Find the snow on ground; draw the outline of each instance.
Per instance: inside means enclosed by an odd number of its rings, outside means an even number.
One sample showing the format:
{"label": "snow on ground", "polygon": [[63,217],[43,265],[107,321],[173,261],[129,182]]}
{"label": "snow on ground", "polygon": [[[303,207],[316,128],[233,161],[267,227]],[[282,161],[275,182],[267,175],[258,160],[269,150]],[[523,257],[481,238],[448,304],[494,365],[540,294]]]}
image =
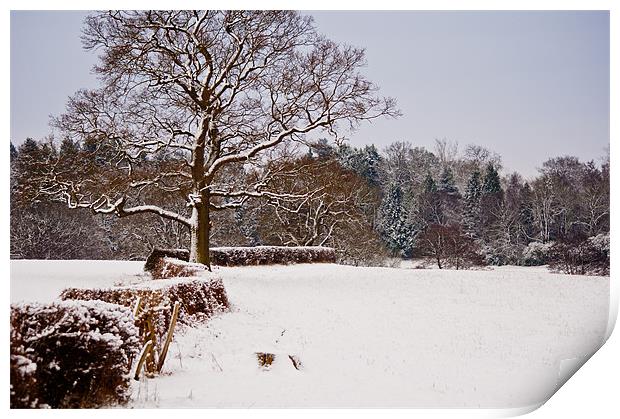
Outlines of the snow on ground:
{"label": "snow on ground", "polygon": [[[608,320],[609,278],[550,274],[543,268],[506,267],[484,271],[462,271],[349,267],[329,264],[219,268],[233,309],[212,319],[208,324],[178,331],[160,377],[135,383],[133,407],[521,407],[542,403],[555,391],[562,360],[588,357],[602,343]],[[64,273],[62,267],[47,268],[50,262],[12,262],[12,299],[50,299],[56,295],[43,295],[65,285],[101,285],[103,281],[134,280],[142,267],[132,262],[71,262]],[[255,352],[275,353],[275,360],[269,369],[260,368]],[[294,369],[290,354],[302,363],[301,370]],[[38,284],[52,278],[53,285],[39,288]]]}
{"label": "snow on ground", "polygon": [[144,261],[116,261],[94,260],[11,260],[10,266],[11,284],[11,302],[23,301],[32,301],[49,302],[57,298],[63,289],[70,287],[103,287],[138,282],[143,274]]}

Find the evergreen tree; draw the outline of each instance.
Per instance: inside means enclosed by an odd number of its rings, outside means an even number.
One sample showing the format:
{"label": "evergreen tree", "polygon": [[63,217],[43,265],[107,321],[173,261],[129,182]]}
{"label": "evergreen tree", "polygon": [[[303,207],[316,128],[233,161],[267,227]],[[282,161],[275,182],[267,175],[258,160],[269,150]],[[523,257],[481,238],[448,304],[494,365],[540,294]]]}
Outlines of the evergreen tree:
{"label": "evergreen tree", "polygon": [[17,157],[15,161],[16,169],[20,177],[28,177],[32,178],[37,176],[44,172],[47,166],[54,158],[57,152],[51,143],[38,143],[34,140],[30,138],[27,138],[18,149]]}
{"label": "evergreen tree", "polygon": [[380,173],[379,168],[382,161],[382,157],[373,143],[372,145],[367,145],[362,149],[354,148],[348,145],[341,145],[337,152],[338,159],[343,167],[353,171],[366,180],[369,185],[374,186],[378,186],[380,182]]}
{"label": "evergreen tree", "polygon": [[471,237],[478,237],[480,229],[480,208],[482,188],[480,180],[480,173],[476,168],[469,179],[465,193],[465,205],[464,222],[467,235]]}
{"label": "evergreen tree", "polygon": [[68,138],[66,138],[61,142],[60,149],[60,154],[67,157],[72,157],[77,155],[80,150],[79,143],[75,142]]}
{"label": "evergreen tree", "polygon": [[333,157],[335,152],[334,148],[330,145],[327,139],[321,138],[316,142],[310,145],[308,155],[310,158],[315,156],[320,160],[327,160]]}
{"label": "evergreen tree", "polygon": [[358,173],[368,181],[368,183],[375,186],[379,184],[379,167],[381,163],[382,159],[377,149],[374,144],[365,146],[362,155],[362,161],[360,169]]}
{"label": "evergreen tree", "polygon": [[443,169],[441,174],[438,187],[438,191],[446,194],[452,196],[460,196],[458,188],[456,185],[454,177],[452,170],[448,167]]}
{"label": "evergreen tree", "polygon": [[496,169],[493,164],[489,163],[487,166],[483,184],[482,189],[482,195],[502,195],[503,192],[499,175]]}
{"label": "evergreen tree", "polygon": [[415,243],[415,229],[408,219],[406,211],[403,204],[404,200],[402,189],[399,186],[391,184],[388,187],[379,210],[379,221],[378,226],[382,237],[388,248],[395,253],[399,253],[405,257],[410,257]]}
{"label": "evergreen tree", "polygon": [[10,144],[10,162],[13,162],[17,157],[18,153],[16,148],[12,142]]}
{"label": "evergreen tree", "polygon": [[498,173],[493,164],[489,163],[486,168],[484,179],[481,192],[480,205],[480,218],[481,230],[486,241],[489,240],[499,220],[500,209],[503,203],[504,193]]}
{"label": "evergreen tree", "polygon": [[436,184],[431,174],[429,173],[428,173],[424,180],[423,185],[423,189],[424,193],[434,193],[438,191],[437,185]]}

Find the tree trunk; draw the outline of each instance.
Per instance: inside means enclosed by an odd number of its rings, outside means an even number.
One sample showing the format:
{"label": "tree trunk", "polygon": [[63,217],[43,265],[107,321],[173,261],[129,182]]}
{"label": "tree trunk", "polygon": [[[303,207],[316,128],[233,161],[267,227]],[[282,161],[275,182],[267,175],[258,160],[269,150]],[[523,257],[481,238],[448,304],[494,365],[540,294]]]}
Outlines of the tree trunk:
{"label": "tree trunk", "polygon": [[190,255],[190,261],[206,265],[210,271],[209,242],[210,229],[209,198],[209,193],[206,184],[204,169],[205,161],[205,141],[210,124],[208,119],[203,118],[202,123],[195,139],[194,147],[191,166],[192,168],[192,177],[194,184],[194,193],[189,196],[189,202],[192,207]]}
{"label": "tree trunk", "polygon": [[199,199],[194,199],[192,213],[192,218],[190,252],[190,261],[206,265],[210,270],[209,242],[210,230],[209,198],[206,193],[201,193]]}

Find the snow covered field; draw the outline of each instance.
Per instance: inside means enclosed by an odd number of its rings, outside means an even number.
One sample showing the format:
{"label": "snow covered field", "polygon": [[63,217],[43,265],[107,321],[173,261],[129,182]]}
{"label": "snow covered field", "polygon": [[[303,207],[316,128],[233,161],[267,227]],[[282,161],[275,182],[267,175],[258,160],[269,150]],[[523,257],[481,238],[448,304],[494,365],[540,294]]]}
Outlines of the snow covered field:
{"label": "snow covered field", "polygon": [[[161,377],[135,383],[133,407],[487,407],[500,408],[523,407],[544,402],[556,389],[560,371],[574,359],[582,360],[597,349],[604,337],[608,319],[609,278],[550,274],[543,268],[506,267],[484,271],[462,271],[351,267],[328,264],[223,268],[215,269],[223,278],[233,309],[198,327],[178,331]],[[142,262],[61,261],[11,261],[11,300],[52,301],[65,286],[109,285],[140,280]],[[258,366],[256,352],[275,353],[274,363],[267,370]],[[297,371],[289,355],[303,364]]]}

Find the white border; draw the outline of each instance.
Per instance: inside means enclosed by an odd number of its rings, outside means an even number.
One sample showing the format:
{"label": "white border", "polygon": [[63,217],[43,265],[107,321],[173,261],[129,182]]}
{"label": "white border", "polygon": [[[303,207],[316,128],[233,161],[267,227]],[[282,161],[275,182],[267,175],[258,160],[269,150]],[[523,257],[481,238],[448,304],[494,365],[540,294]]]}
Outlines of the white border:
{"label": "white border", "polygon": [[[499,1],[487,0],[469,1],[447,0],[425,1],[406,1],[385,0],[363,3],[332,0],[302,0],[293,2],[280,0],[260,1],[207,1],[187,0],[182,2],[118,0],[82,2],[73,0],[60,3],[38,0],[4,1],[7,8],[0,18],[0,26],[2,34],[2,57],[9,57],[10,39],[10,10],[70,10],[122,8],[126,9],[167,8],[271,9],[328,10],[356,9],[363,10],[610,10],[611,28],[611,99],[610,116],[619,115],[617,75],[619,71],[618,56],[620,46],[618,42],[619,8],[613,0],[545,0]],[[531,416],[541,418],[563,418],[582,417],[611,418],[620,415],[617,399],[619,363],[616,354],[620,353],[620,340],[616,333],[549,401]],[[245,416],[260,417],[312,417],[316,416],[363,417],[408,417],[412,415],[420,417],[502,417],[527,413],[530,409],[456,410],[383,410],[211,410],[207,412],[200,410],[185,410],[182,415],[230,417]],[[5,257],[1,263],[6,302],[9,298],[9,222],[8,175],[9,152],[2,154],[5,184],[2,211],[2,250]],[[615,233],[616,225],[612,217],[612,255],[611,305],[608,335],[612,332],[618,312],[618,282],[615,278],[617,269],[615,250],[620,248],[618,238]],[[1,103],[1,126],[6,138],[10,138],[10,88],[9,65],[5,62],[2,71],[4,99]],[[611,117],[610,144],[612,159],[612,210],[617,209],[619,177],[615,160],[618,137],[618,120]],[[111,415],[132,416],[136,414],[162,417],[179,414],[178,410],[144,410],[140,411],[124,410],[89,411],[88,415]],[[8,410],[9,389],[8,322],[4,321],[3,326],[4,343],[1,356],[5,367],[5,381],[3,402]],[[84,411],[9,411],[13,416],[49,415],[84,416]]]}

